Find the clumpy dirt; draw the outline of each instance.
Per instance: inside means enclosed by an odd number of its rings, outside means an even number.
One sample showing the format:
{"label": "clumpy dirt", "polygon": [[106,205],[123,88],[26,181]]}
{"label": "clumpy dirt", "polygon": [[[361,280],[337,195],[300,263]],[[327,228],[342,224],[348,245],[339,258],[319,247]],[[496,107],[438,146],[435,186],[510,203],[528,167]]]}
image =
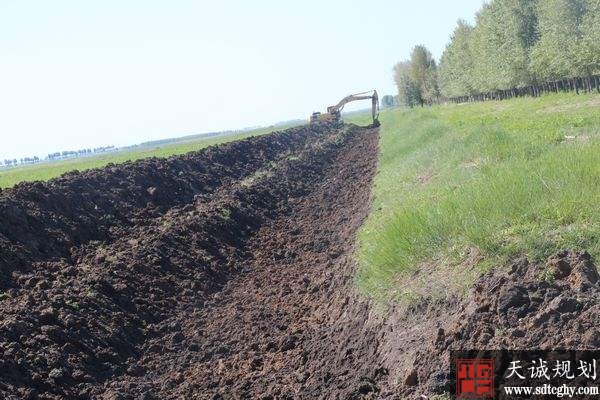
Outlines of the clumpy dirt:
{"label": "clumpy dirt", "polygon": [[354,236],[369,211],[372,180],[376,170],[378,129],[348,125],[321,124],[301,127],[213,147],[165,160],[149,159],[64,176],[45,183],[22,184],[0,193],[0,399],[395,399],[434,395],[445,390],[451,349],[546,348],[599,348],[599,280],[595,265],[587,253],[563,252],[538,265],[517,259],[510,268],[497,268],[479,278],[466,298],[445,297],[434,303],[421,302],[408,309],[391,304],[385,311],[364,298],[355,288]]}
{"label": "clumpy dirt", "polygon": [[[600,349],[600,279],[596,267],[587,253],[565,251],[549,258],[546,263],[532,264],[525,258],[517,259],[508,269],[503,268],[486,273],[477,280],[466,299],[423,307],[411,321],[420,331],[422,338],[419,342],[413,342],[415,349],[404,351],[405,370],[395,370],[397,377],[402,384],[396,390],[406,395],[429,395],[445,392],[450,365],[450,350],[541,349]],[[405,321],[395,321],[396,329],[400,328],[404,333],[410,332]],[[406,339],[394,342],[406,347]]]}
{"label": "clumpy dirt", "polygon": [[125,375],[105,384],[111,393],[127,393],[142,397],[145,393],[162,394],[157,398],[317,398],[322,393],[332,394],[360,381],[360,357],[349,361],[343,370],[330,364],[334,357],[345,358],[346,354],[337,352],[337,344],[323,327],[335,323],[330,313],[332,302],[341,303],[347,295],[342,288],[351,284],[352,270],[349,257],[353,243],[353,234],[366,215],[371,181],[375,168],[377,136],[374,130],[360,130],[345,138],[341,148],[317,159],[310,157],[311,169],[298,168],[301,164],[290,164],[260,185],[272,186],[272,190],[288,192],[290,185],[301,193],[283,197],[272,208],[278,217],[261,227],[247,243],[247,256],[239,261],[242,272],[231,280],[190,318],[190,314],[179,314],[172,323],[178,327],[177,343],[160,341],[161,350],[146,357],[139,362],[148,372],[134,380]]}
{"label": "clumpy dirt", "polygon": [[333,358],[336,344],[329,341],[321,324],[331,317],[328,303],[344,301],[343,285],[351,285],[353,234],[367,214],[371,181],[376,166],[377,130],[323,124],[296,128],[265,136],[235,142],[164,160],[151,159],[80,173],[72,173],[46,183],[23,184],[0,193],[0,393],[4,398],[57,399],[144,399],[291,396],[324,390],[336,380],[349,381],[358,370],[348,368],[340,378],[309,346],[316,346]]}

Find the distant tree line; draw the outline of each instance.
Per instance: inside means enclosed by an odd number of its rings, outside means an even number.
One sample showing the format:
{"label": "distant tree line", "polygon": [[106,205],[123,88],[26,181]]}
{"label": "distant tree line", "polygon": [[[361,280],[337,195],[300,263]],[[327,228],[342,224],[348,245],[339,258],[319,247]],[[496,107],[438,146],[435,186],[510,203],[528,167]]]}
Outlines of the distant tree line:
{"label": "distant tree line", "polygon": [[115,150],[115,147],[113,146],[104,146],[106,147],[101,147],[93,148],[92,152],[95,153],[97,153],[111,151]]}
{"label": "distant tree line", "polygon": [[89,155],[93,153],[99,153],[116,150],[114,146],[107,146],[103,147],[99,147],[91,149],[90,148],[86,149],[82,149],[73,151],[65,151],[48,154],[47,159],[50,160],[55,160],[59,159],[75,157],[79,157]]}
{"label": "distant tree line", "polygon": [[[93,153],[100,153],[117,150],[114,146],[105,146],[91,149],[82,149],[74,151],[63,151],[59,152],[51,153],[46,156],[46,160],[53,161],[62,159],[67,158],[80,157],[92,154]],[[19,165],[25,165],[38,163],[42,161],[39,157],[36,156],[32,157],[26,157],[18,159],[10,159],[0,160],[0,166],[11,167]]]}
{"label": "distant tree line", "polygon": [[70,151],[65,151],[48,154],[47,159],[52,160],[53,160],[70,157],[81,156],[93,153],[91,149],[80,149],[82,150]]}
{"label": "distant tree line", "polygon": [[21,164],[23,165],[28,164],[34,164],[40,162],[40,158],[36,156],[32,157],[26,157],[18,159],[6,159],[2,161],[0,161],[0,166],[15,166]]}
{"label": "distant tree line", "polygon": [[400,62],[394,66],[394,79],[398,89],[398,98],[402,104],[413,106],[433,103],[442,98],[455,98],[480,94],[497,93],[498,99],[518,93],[512,90],[521,89],[521,93],[533,93],[537,90],[576,90],[580,88],[597,88],[597,76],[600,72],[600,0],[491,0],[477,13],[474,27],[464,21],[459,21],[443,54],[438,66],[425,46],[415,46],[409,60]]}

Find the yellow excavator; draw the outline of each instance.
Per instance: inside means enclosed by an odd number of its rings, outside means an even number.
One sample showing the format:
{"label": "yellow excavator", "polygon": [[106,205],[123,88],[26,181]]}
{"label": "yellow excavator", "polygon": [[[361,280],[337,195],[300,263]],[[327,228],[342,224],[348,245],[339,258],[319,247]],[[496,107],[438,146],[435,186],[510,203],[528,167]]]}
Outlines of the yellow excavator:
{"label": "yellow excavator", "polygon": [[322,121],[341,121],[341,112],[345,105],[350,102],[370,99],[372,103],[372,110],[373,126],[379,126],[378,115],[379,117],[379,104],[377,90],[363,92],[346,96],[339,102],[335,105],[327,107],[327,113],[315,112],[310,116],[310,124]]}

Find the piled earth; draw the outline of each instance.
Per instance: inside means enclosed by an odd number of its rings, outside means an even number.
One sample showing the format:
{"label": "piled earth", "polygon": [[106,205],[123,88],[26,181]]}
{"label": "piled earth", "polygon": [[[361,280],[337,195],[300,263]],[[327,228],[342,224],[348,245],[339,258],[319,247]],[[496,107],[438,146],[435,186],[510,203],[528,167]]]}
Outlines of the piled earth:
{"label": "piled earth", "polygon": [[446,304],[445,310],[454,309],[454,317],[444,319],[438,317],[438,329],[428,333],[427,341],[419,350],[415,358],[415,389],[431,393],[440,393],[447,389],[447,374],[450,368],[449,350],[478,349],[533,349],[550,350],[561,349],[600,350],[600,279],[596,267],[587,253],[566,251],[549,258],[545,264],[530,264],[526,258],[515,260],[508,270],[493,270],[479,278],[468,297],[458,308]]}
{"label": "piled earth", "polygon": [[333,337],[328,337],[334,315],[328,311],[332,302],[343,303],[353,270],[350,258],[354,233],[367,213],[371,180],[376,167],[377,130],[356,127],[321,124],[231,143],[164,160],[150,159],[80,173],[74,172],[49,182],[21,184],[0,194],[0,394],[5,398],[75,399],[79,398],[142,399],[296,396],[302,393],[316,393],[337,384],[342,392],[350,384],[363,391],[356,361],[336,367],[321,357],[339,358]]}

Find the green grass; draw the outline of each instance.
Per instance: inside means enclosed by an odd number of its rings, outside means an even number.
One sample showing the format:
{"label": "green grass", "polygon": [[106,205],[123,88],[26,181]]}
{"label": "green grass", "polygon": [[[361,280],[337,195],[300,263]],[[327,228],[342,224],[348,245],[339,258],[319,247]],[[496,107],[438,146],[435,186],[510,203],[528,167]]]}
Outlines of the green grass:
{"label": "green grass", "polygon": [[269,133],[290,127],[285,126],[262,128],[238,134],[233,134],[217,137],[171,143],[158,146],[146,146],[126,151],[122,151],[89,157],[51,162],[19,167],[11,169],[0,170],[0,188],[10,187],[20,182],[46,180],[57,177],[67,172],[75,170],[83,171],[89,169],[102,167],[110,163],[118,163],[151,157],[167,157],[173,155],[196,151],[209,146],[226,142]]}
{"label": "green grass", "polygon": [[366,293],[383,300],[443,297],[449,291],[462,291],[470,286],[476,276],[491,266],[503,266],[514,256],[527,255],[531,261],[540,261],[562,249],[585,249],[598,259],[600,250],[600,95],[560,94],[534,99],[530,98],[462,105],[451,105],[409,110],[395,109],[382,112],[379,169],[375,179],[373,211],[360,232],[358,254],[360,265],[357,277],[359,285]]}

